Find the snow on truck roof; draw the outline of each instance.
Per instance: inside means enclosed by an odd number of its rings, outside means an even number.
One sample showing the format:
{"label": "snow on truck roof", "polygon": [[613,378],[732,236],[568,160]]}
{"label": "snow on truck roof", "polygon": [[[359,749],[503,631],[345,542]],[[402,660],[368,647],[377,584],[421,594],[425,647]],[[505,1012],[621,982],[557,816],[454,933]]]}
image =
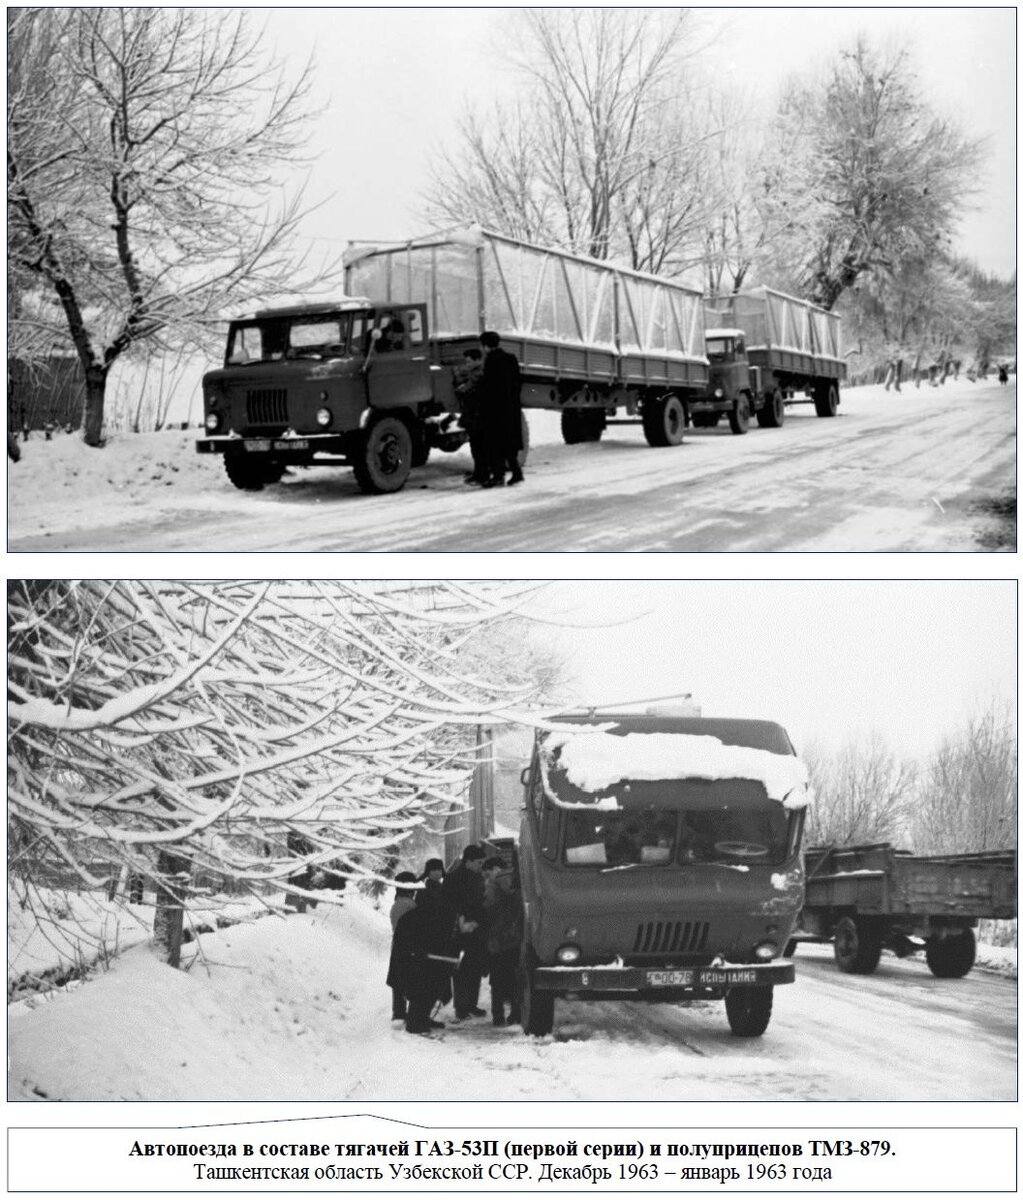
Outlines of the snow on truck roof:
{"label": "snow on truck roof", "polygon": [[789,808],[803,808],[810,802],[807,767],[795,754],[779,753],[743,745],[731,745],[710,734],[647,732],[612,733],[591,728],[583,732],[561,730],[550,734],[543,743],[541,762],[548,793],[558,806],[618,808],[615,797],[594,798],[576,803],[568,801],[549,786],[548,770],[554,767],[564,772],[569,782],[585,793],[600,792],[626,781],[715,780],[749,780],[762,783],[769,797]]}
{"label": "snow on truck roof", "polygon": [[745,337],[745,331],[739,328],[733,327],[717,327],[705,329],[705,340],[732,338],[738,338]]}

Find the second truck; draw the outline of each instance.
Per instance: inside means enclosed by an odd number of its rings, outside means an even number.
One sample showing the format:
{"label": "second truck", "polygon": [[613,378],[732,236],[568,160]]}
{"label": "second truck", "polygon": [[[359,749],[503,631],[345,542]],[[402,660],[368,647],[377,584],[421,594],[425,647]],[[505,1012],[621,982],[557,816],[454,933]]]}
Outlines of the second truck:
{"label": "second truck", "polygon": [[196,443],[198,452],[222,455],[228,476],[237,487],[252,491],[279,480],[287,467],[332,464],[350,466],[365,492],[396,492],[433,451],[455,451],[467,441],[456,390],[456,373],[484,330],[494,329],[521,364],[523,408],[558,410],[565,443],[597,441],[609,424],[640,423],[650,446],[679,445],[687,425],[711,427],[725,417],[733,433],[745,433],[754,415],[761,426],[781,426],[786,403],[805,395],[821,417],[835,417],[845,370],[838,316],[768,288],[706,301],[699,291],[669,280],[475,229],[435,234],[398,245],[355,247],[346,255],[346,296],[340,300],[265,309],[230,323],[223,365],[203,378],[205,436]]}

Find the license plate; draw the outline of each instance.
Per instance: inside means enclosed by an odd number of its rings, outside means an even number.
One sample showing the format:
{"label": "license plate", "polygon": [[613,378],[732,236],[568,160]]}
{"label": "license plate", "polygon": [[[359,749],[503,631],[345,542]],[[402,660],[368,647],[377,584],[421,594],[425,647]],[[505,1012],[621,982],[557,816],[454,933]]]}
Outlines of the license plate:
{"label": "license plate", "polygon": [[274,450],[309,450],[309,441],[305,439],[287,439],[274,442]]}
{"label": "license plate", "polygon": [[653,987],[664,987],[689,986],[693,984],[695,976],[695,972],[691,970],[670,970],[666,971],[646,971],[646,985]]}
{"label": "license plate", "polygon": [[247,452],[264,453],[269,452],[271,448],[271,439],[246,439],[244,442],[244,447]]}

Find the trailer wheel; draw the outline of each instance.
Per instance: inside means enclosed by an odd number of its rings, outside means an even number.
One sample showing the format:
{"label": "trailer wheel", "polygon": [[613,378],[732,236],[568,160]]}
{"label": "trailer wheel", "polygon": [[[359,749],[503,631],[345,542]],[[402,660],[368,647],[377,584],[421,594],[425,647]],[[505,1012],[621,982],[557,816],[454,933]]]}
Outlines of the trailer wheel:
{"label": "trailer wheel", "polygon": [[603,409],[579,409],[565,408],[561,414],[561,432],[566,445],[600,441],[605,427],[605,414]]}
{"label": "trailer wheel", "polygon": [[773,986],[757,987],[742,985],[730,988],[725,995],[725,1009],[731,1032],[737,1037],[758,1037],[764,1033],[769,1024],[773,1005]]}
{"label": "trailer wheel", "polygon": [[677,396],[670,394],[644,402],[642,417],[644,433],[649,445],[659,447],[679,445],[683,442],[685,423],[685,409]]}
{"label": "trailer wheel", "polygon": [[735,399],[732,410],[729,414],[729,422],[733,434],[739,435],[744,434],[748,431],[751,412],[749,395],[743,391]]}
{"label": "trailer wheel", "polygon": [[976,944],[973,930],[968,928],[957,932],[954,936],[928,939],[925,951],[926,962],[933,975],[940,978],[961,978],[969,972],[974,964],[976,953]]}
{"label": "trailer wheel", "polygon": [[224,454],[224,464],[226,473],[229,479],[236,488],[246,491],[259,491],[269,484],[278,483],[284,473],[285,465],[281,462],[266,458],[235,453]]}
{"label": "trailer wheel", "polygon": [[523,1029],[526,1034],[534,1036],[547,1036],[553,1028],[555,1004],[555,997],[553,993],[536,989],[535,982],[536,955],[528,948],[524,951],[520,971],[520,1009]]}
{"label": "trailer wheel", "polygon": [[526,464],[530,447],[530,435],[529,426],[524,412],[522,413],[520,426],[521,432],[521,448],[517,455],[517,459],[520,469],[524,468]]}
{"label": "trailer wheel", "polygon": [[818,417],[827,418],[836,416],[839,403],[839,395],[837,383],[824,381],[815,386],[814,395],[815,410]]}
{"label": "trailer wheel", "polygon": [[784,395],[780,389],[767,394],[763,407],[756,414],[758,423],[761,427],[776,428],[783,426],[785,415]]}
{"label": "trailer wheel", "polygon": [[862,974],[870,974],[876,969],[881,955],[881,933],[880,928],[862,919],[858,921],[850,917],[843,917],[836,926],[834,937],[834,957],[839,968],[843,973]]}
{"label": "trailer wheel", "polygon": [[412,436],[407,424],[396,416],[383,416],[373,422],[357,442],[352,457],[353,470],[360,487],[366,493],[391,493],[400,490],[407,481],[411,467],[413,449]]}

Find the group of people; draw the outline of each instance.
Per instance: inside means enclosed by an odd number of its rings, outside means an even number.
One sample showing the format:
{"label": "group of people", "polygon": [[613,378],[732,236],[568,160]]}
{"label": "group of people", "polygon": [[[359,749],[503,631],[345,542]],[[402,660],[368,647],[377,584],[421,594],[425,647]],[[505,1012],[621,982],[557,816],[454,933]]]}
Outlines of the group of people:
{"label": "group of people", "polygon": [[460,399],[463,426],[468,432],[473,468],[465,482],[487,488],[519,484],[524,478],[518,457],[523,449],[520,368],[515,356],[501,347],[499,334],[488,330],[480,336],[481,349],[471,349],[465,352],[463,365],[456,373],[456,391]]}
{"label": "group of people", "polygon": [[464,849],[459,863],[448,874],[441,859],[428,859],[420,878],[407,871],[396,875],[396,895],[390,914],[393,933],[387,980],[392,996],[392,1020],[402,1020],[408,1033],[423,1036],[446,1026],[435,1015],[445,1004],[452,1003],[455,1022],[486,1016],[480,1005],[481,980],[489,974],[491,1019],[495,1027],[520,1023],[516,973],[522,932],[521,896],[510,869],[500,857],[487,855],[479,845],[471,844]]}

